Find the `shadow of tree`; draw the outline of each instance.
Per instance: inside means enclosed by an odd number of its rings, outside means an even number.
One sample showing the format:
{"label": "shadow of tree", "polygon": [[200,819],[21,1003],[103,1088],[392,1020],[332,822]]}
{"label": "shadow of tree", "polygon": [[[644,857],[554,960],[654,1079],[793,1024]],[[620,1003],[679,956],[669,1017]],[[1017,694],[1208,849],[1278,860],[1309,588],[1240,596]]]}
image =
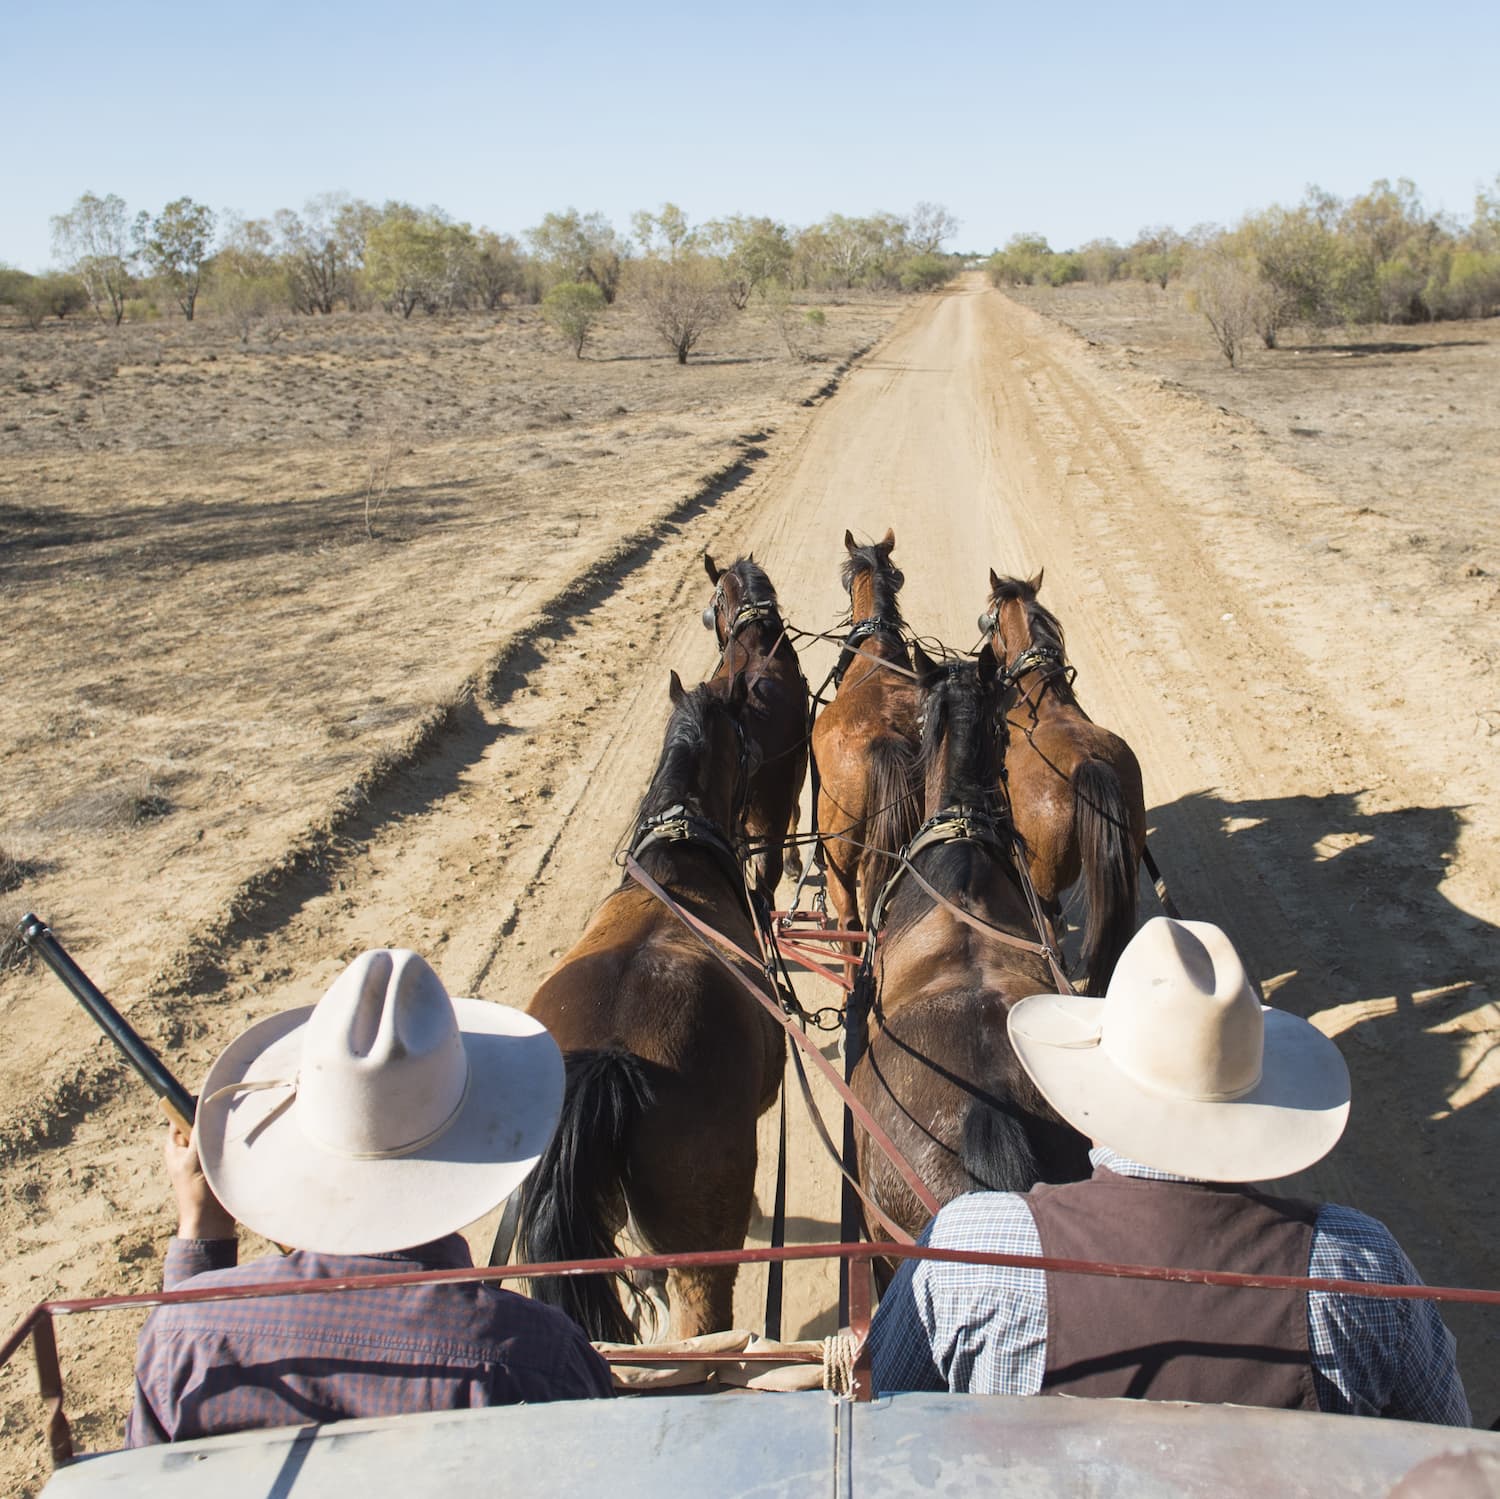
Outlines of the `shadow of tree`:
{"label": "shadow of tree", "polygon": [[[239,496],[229,499],[130,504],[84,509],[38,503],[20,505],[0,501],[0,533],[6,540],[0,556],[0,586],[20,586],[57,575],[59,566],[77,565],[94,575],[126,570],[136,577],[155,571],[173,577],[186,567],[366,542],[366,507],[371,497],[362,489],[285,500]],[[379,497],[375,517],[377,534],[387,539],[398,518],[427,526],[476,523],[484,518],[464,491],[477,487],[479,480],[447,480],[441,487],[393,485]],[[99,555],[82,551],[92,546],[103,549]]]}
{"label": "shadow of tree", "polygon": [[[1328,1160],[1284,1185],[1283,1190],[1349,1203],[1386,1221],[1428,1282],[1489,1288],[1500,1281],[1500,1217],[1493,1194],[1500,1121],[1494,1087],[1500,1044],[1494,1002],[1500,930],[1450,901],[1443,888],[1464,825],[1462,807],[1389,805],[1389,796],[1366,792],[1235,800],[1200,791],[1151,811],[1150,845],[1184,916],[1214,921],[1230,933],[1268,1002],[1313,1020],[1338,1043],[1351,1072],[1353,1105],[1347,1134]],[[1460,1357],[1477,1422],[1485,1425],[1500,1407],[1500,1319],[1490,1310],[1448,1305],[1443,1316],[1460,1339]],[[1159,909],[1147,883],[1141,906],[1147,916]]]}

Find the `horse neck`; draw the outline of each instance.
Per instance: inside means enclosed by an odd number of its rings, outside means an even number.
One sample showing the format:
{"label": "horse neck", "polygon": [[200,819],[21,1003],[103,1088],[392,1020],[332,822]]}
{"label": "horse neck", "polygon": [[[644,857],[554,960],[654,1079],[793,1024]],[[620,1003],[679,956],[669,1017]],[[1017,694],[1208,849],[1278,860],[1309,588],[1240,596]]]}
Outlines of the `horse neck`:
{"label": "horse neck", "polygon": [[[993,787],[994,777],[986,774],[983,713],[984,705],[976,705],[968,711],[975,715],[975,721],[963,724],[960,742],[955,742],[952,718],[928,769],[926,778],[927,814],[930,818],[946,808],[958,805],[981,805]],[[992,763],[998,757],[990,755]]]}
{"label": "horse neck", "polygon": [[716,768],[710,753],[707,767],[700,763],[701,757],[690,758],[679,750],[669,751],[660,763],[640,812],[641,822],[677,806],[718,828],[730,839],[734,837],[733,804],[738,773],[738,763]]}
{"label": "horse neck", "polygon": [[[1032,712],[1039,717],[1063,708],[1073,708],[1073,696],[1066,677],[1053,666],[1033,668],[1022,673],[1014,684],[1020,698],[1030,705]],[[1017,598],[1002,606],[997,636],[1002,646],[1001,663],[1006,670],[1036,643],[1026,604]]]}
{"label": "horse neck", "polygon": [[879,618],[895,623],[902,622],[896,590],[891,587],[889,577],[874,568],[864,568],[851,579],[850,591],[852,616],[855,623],[870,619]]}
{"label": "horse neck", "polygon": [[786,640],[786,628],[777,616],[766,619],[756,619],[736,630],[725,642],[722,649],[723,662],[731,671],[744,670],[759,664],[763,666],[783,653],[777,648]]}

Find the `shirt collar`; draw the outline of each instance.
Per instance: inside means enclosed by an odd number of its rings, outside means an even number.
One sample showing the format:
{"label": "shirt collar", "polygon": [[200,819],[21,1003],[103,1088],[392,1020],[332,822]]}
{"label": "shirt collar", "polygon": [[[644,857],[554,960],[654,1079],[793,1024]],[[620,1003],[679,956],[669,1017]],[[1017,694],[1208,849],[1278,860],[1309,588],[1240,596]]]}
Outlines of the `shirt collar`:
{"label": "shirt collar", "polygon": [[1166,1172],[1135,1161],[1105,1146],[1095,1145],[1089,1151],[1090,1160],[1095,1168],[1103,1168],[1117,1175],[1151,1180],[1170,1181],[1191,1181],[1196,1179]]}

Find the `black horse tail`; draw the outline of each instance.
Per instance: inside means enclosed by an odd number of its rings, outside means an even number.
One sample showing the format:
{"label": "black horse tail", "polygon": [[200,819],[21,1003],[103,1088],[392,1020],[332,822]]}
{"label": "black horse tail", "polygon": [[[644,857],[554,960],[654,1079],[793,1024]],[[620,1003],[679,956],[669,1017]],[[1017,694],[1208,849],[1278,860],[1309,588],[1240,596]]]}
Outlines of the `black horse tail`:
{"label": "black horse tail", "polygon": [[1091,759],[1081,762],[1070,776],[1074,801],[1073,828],[1080,853],[1086,900],[1086,917],[1082,948],[1083,967],[1087,975],[1087,992],[1102,996],[1120,955],[1134,933],[1137,913],[1138,869],[1130,835],[1129,812],[1116,769],[1103,760]]}
{"label": "black horse tail", "polygon": [[959,1153],[960,1164],[972,1182],[972,1190],[1026,1192],[1041,1179],[1043,1174],[1031,1139],[1022,1119],[1009,1108],[991,1099],[974,1099],[962,1124]]}
{"label": "black horse tail", "polygon": [[[565,1100],[557,1130],[524,1188],[518,1238],[523,1263],[615,1257],[618,1251],[608,1224],[610,1209],[623,1195],[628,1143],[640,1114],[652,1103],[653,1091],[644,1061],[624,1049],[614,1048],[568,1054]],[[598,1275],[540,1277],[531,1283],[532,1297],[566,1312],[593,1341],[635,1342],[638,1337],[616,1293],[616,1281],[628,1285],[623,1276]]]}
{"label": "black horse tail", "polygon": [[914,748],[902,737],[888,733],[872,741],[866,750],[866,795],[865,848],[858,861],[858,879],[866,918],[880,890],[898,867],[894,856],[911,840],[918,828],[920,807],[917,792],[917,763]]}

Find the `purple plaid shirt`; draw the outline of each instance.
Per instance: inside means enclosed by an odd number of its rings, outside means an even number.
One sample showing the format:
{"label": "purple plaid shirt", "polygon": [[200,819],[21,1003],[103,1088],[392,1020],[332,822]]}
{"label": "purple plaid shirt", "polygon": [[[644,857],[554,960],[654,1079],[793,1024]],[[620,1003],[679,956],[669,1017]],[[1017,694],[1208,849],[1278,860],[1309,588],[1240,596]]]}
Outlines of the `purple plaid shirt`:
{"label": "purple plaid shirt", "polygon": [[[134,1402],[125,1430],[126,1447],[260,1428],[419,1412],[612,1395],[608,1367],[564,1314],[490,1283],[439,1283],[393,1289],[167,1306],[155,1310],[142,1328],[137,1351]],[[363,1256],[321,1254],[300,1250],[238,1266],[234,1240],[171,1240],[163,1279],[166,1290],[470,1267],[467,1244],[456,1234],[400,1253]]]}

